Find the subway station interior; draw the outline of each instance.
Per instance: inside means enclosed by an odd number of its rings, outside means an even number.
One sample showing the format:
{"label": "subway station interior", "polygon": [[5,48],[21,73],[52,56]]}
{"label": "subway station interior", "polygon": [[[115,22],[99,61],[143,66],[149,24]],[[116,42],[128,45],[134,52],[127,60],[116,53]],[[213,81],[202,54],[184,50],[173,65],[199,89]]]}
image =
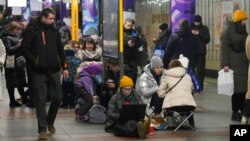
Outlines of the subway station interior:
{"label": "subway station interior", "polygon": [[[198,14],[202,19],[202,24],[206,26],[209,32],[210,40],[205,45],[205,56],[204,81],[202,84],[202,88],[197,95],[193,94],[193,98],[197,105],[193,113],[194,120],[195,124],[194,128],[181,128],[176,131],[168,125],[165,113],[162,114],[166,123],[163,129],[151,128],[152,120],[150,126],[150,131],[143,140],[152,141],[227,141],[231,139],[230,128],[234,125],[242,125],[242,119],[233,120],[232,103],[235,92],[228,94],[218,94],[218,81],[219,71],[224,69],[221,63],[222,47],[222,37],[224,32],[227,28],[228,22],[234,22],[234,13],[238,10],[244,11],[247,17],[243,19],[247,34],[250,30],[250,24],[249,20],[250,10],[250,0],[0,0],[0,40],[2,31],[5,27],[4,23],[10,19],[19,22],[28,22],[32,19],[38,17],[45,8],[52,8],[55,12],[54,24],[63,23],[70,30],[69,45],[84,42],[86,38],[95,38],[102,50],[100,60],[103,66],[103,81],[108,79],[108,69],[110,59],[118,61],[120,79],[125,72],[124,63],[124,59],[123,32],[126,19],[133,19],[135,28],[140,30],[144,35],[147,42],[147,64],[151,64],[150,60],[155,55],[156,43],[153,39],[159,35],[161,25],[166,24],[171,35],[177,31],[180,26],[180,21],[185,18],[190,24],[195,22],[195,18]],[[10,106],[10,99],[8,93],[5,69],[5,57],[2,63],[0,59],[2,69],[0,73],[0,141],[36,141],[41,139],[38,132],[36,109],[34,105],[28,106],[22,103],[23,99],[16,88],[14,97],[21,105],[14,108]],[[48,133],[45,140],[54,141],[80,141],[84,140],[93,141],[103,141],[107,140],[111,141],[142,140],[136,136],[134,137],[115,136],[113,133],[105,132],[106,123],[98,123],[80,122],[76,120],[76,107],[71,105],[66,108],[61,106],[58,111],[54,125],[56,129],[56,134]],[[245,74],[243,92],[236,93],[244,93],[243,104],[245,101],[245,96],[248,90],[247,76]],[[145,70],[138,65],[136,77],[138,80]],[[51,102],[48,99],[46,106],[48,111]],[[24,88],[26,94],[29,88],[28,84]],[[242,110],[240,118],[244,117]],[[138,85],[134,81],[133,86]],[[165,63],[163,59],[163,64],[165,69]],[[247,60],[247,67],[250,60]],[[25,80],[28,82],[28,75]],[[244,48],[244,53],[246,60],[245,50]],[[25,71],[27,76],[27,67]],[[249,68],[245,67],[246,71]]]}

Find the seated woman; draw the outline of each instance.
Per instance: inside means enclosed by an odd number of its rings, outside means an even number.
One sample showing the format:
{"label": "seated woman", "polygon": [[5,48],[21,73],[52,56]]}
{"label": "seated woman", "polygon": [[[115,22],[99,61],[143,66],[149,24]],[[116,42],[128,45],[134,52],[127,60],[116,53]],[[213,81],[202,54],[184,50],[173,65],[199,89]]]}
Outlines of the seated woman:
{"label": "seated woman", "polygon": [[[190,76],[186,71],[178,60],[172,60],[169,64],[169,70],[167,70],[162,82],[157,92],[159,96],[164,98],[162,109],[170,110],[182,112],[190,111],[195,109],[197,105],[192,94],[193,84]],[[188,119],[189,123],[193,128],[194,126],[194,120],[193,116]]]}
{"label": "seated woman", "polygon": [[145,138],[148,131],[150,125],[150,121],[145,122],[145,124],[141,121],[130,120],[126,121],[122,120],[119,120],[120,111],[123,104],[142,104],[142,101],[140,97],[133,88],[134,85],[132,79],[124,75],[120,81],[120,87],[115,95],[112,96],[109,103],[108,107],[108,111],[107,113],[108,119],[106,123],[105,131],[108,132],[113,132],[118,136],[127,136],[132,137],[139,136],[139,138]]}
{"label": "seated woman", "polygon": [[96,45],[95,41],[91,37],[87,37],[84,41],[82,46],[81,55],[82,58],[81,58],[83,62],[86,61],[101,61],[102,49],[99,45]]}
{"label": "seated woman", "polygon": [[99,63],[94,63],[86,66],[80,70],[75,79],[75,88],[74,88],[76,96],[77,102],[75,110],[76,118],[77,121],[82,122],[86,121],[85,116],[89,110],[93,105],[93,97],[96,96],[97,92],[97,87],[100,85],[101,81],[99,76],[101,75],[103,69],[101,64]]}
{"label": "seated woman", "polygon": [[144,72],[137,81],[136,88],[136,89],[139,93],[142,99],[144,104],[147,104],[146,113],[149,116],[153,115],[154,116],[160,116],[162,109],[163,98],[159,98],[157,94],[157,91],[161,81],[163,74],[163,63],[160,57],[156,56],[155,56],[150,60],[150,64],[146,65],[144,71]]}

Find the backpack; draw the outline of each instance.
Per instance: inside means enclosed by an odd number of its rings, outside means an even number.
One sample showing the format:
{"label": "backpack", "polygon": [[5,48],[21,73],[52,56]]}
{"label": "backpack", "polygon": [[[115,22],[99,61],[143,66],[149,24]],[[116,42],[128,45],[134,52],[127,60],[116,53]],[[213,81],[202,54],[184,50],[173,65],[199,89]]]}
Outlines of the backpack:
{"label": "backpack", "polygon": [[97,104],[96,104],[92,106],[87,114],[89,120],[88,121],[88,122],[93,123],[99,123],[97,124],[105,123],[107,118],[106,112],[106,108],[104,106]]}

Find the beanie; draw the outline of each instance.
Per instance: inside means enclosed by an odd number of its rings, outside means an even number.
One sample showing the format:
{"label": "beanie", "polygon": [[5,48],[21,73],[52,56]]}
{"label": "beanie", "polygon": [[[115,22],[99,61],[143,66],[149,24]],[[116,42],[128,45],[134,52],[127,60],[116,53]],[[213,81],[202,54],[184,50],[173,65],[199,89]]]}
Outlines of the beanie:
{"label": "beanie", "polygon": [[189,63],[189,59],[186,57],[182,55],[184,54],[180,54],[178,61],[181,63],[184,68],[188,68]]}
{"label": "beanie", "polygon": [[196,22],[202,22],[202,19],[200,15],[195,15],[194,20]]}
{"label": "beanie", "polygon": [[133,87],[134,86],[133,82],[131,78],[127,76],[123,76],[120,81],[120,88],[122,88],[128,86]]}
{"label": "beanie", "polygon": [[160,57],[156,56],[153,56],[150,61],[150,65],[151,69],[157,67],[162,67],[163,65],[163,63]]}
{"label": "beanie", "polygon": [[247,15],[244,11],[240,10],[235,10],[233,14],[233,22],[237,22],[241,20],[246,20],[247,19]]}
{"label": "beanie", "polygon": [[168,28],[168,24],[166,23],[164,23],[160,25],[159,28],[159,29],[164,30]]}

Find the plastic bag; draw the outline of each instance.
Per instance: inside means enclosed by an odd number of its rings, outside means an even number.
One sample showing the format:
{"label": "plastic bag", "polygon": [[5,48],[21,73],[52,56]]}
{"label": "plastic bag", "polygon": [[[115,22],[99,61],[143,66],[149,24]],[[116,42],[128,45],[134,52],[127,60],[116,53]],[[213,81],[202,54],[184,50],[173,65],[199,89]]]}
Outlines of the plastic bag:
{"label": "plastic bag", "polygon": [[221,70],[217,73],[219,74],[217,82],[218,88],[218,94],[222,95],[226,95],[231,96],[234,92],[234,81],[233,70],[229,70],[228,72],[224,72],[223,68],[222,70]]}

